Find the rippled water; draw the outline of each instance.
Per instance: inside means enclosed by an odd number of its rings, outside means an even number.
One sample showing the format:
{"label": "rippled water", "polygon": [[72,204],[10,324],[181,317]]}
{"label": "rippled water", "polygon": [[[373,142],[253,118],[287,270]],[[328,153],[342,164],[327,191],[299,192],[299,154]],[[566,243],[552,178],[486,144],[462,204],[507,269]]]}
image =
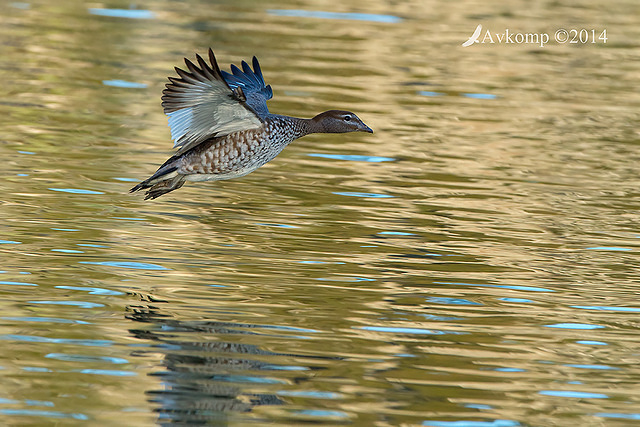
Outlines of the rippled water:
{"label": "rippled water", "polygon": [[[506,426],[630,425],[640,419],[638,314],[639,180],[637,176],[640,60],[636,1],[531,4],[527,2],[204,2],[91,3],[63,1],[3,2],[0,32],[2,195],[0,214],[0,341],[0,421],[7,425],[194,425],[343,425]],[[127,191],[168,157],[172,143],[158,97],[174,66],[211,46],[224,66],[257,55],[274,93],[271,111],[307,117],[328,108],[352,109],[375,130],[375,134],[314,135],[294,143],[269,165],[240,180],[190,185],[150,203]],[[487,30],[554,34],[557,29],[608,30],[608,42],[536,45],[485,43],[461,47],[479,23]]]}

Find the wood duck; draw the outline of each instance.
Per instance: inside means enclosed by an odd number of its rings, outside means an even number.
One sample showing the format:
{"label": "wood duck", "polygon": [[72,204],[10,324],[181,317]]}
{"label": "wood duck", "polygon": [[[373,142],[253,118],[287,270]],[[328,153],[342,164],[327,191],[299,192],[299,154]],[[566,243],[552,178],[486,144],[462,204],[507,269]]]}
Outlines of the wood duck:
{"label": "wood duck", "polygon": [[153,199],[179,188],[187,181],[205,181],[231,179],[249,174],[273,159],[292,141],[312,133],[342,133],[358,131],[372,133],[372,129],[365,125],[353,112],[338,110],[329,110],[307,119],[270,113],[266,103],[273,95],[271,87],[265,84],[257,58],[253,57],[253,69],[243,60],[241,69],[231,64],[231,74],[220,70],[213,52],[209,49],[209,65],[200,55],[196,55],[197,65],[185,58],[186,70],[175,68],[179,78],[170,77],[162,96],[162,106],[167,116],[175,149],[179,147],[177,152],[169,159],[149,178],[132,188],[131,192],[147,189],[145,199]]}

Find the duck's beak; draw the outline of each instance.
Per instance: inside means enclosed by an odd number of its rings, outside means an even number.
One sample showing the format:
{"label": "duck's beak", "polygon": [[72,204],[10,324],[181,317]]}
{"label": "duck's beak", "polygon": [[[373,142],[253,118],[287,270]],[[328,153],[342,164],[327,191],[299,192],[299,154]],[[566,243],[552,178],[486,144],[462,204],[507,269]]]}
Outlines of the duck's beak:
{"label": "duck's beak", "polygon": [[358,126],[358,131],[366,132],[369,133],[373,133],[373,130],[365,124],[362,122],[360,122]]}

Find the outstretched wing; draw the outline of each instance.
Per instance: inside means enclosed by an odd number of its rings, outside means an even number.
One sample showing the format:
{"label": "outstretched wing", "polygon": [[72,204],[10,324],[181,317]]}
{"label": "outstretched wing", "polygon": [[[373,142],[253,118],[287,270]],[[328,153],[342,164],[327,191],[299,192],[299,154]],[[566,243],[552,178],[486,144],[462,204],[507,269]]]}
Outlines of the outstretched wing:
{"label": "outstretched wing", "polygon": [[169,77],[170,81],[163,92],[162,103],[165,113],[169,118],[169,125],[171,129],[171,136],[174,141],[174,147],[180,147],[177,155],[183,153],[200,143],[212,137],[225,135],[235,132],[259,127],[262,122],[258,112],[251,107],[241,86],[231,87],[222,75],[212,50],[208,51],[211,65],[207,64],[200,55],[196,55],[198,66],[185,58],[185,63],[189,71],[175,68],[179,78]]}
{"label": "outstretched wing", "polygon": [[266,101],[272,98],[273,94],[272,89],[270,85],[266,85],[262,73],[259,63],[255,55],[252,60],[253,65],[253,69],[244,61],[241,62],[242,70],[232,64],[231,67],[232,74],[222,71],[225,80],[232,89],[241,88],[246,97],[246,103],[261,117],[269,113],[267,106]]}

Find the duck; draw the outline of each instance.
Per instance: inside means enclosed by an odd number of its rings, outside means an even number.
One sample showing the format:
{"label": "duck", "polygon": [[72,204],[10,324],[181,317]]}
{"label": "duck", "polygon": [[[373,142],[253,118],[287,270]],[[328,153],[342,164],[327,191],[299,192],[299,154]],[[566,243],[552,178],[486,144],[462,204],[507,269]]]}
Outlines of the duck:
{"label": "duck", "polygon": [[132,188],[130,192],[146,190],[145,200],[154,199],[182,187],[187,181],[195,182],[225,180],[242,177],[254,171],[272,160],[294,140],[313,133],[323,133],[374,132],[355,113],[343,110],[327,110],[309,119],[271,113],[266,104],[273,96],[273,89],[265,83],[258,59],[254,55],[251,66],[245,61],[241,61],[241,68],[231,64],[231,73],[220,70],[213,49],[208,49],[208,62],[197,53],[195,63],[184,57],[187,70],[175,67],[177,77],[170,77],[162,96],[162,107],[167,116],[174,147],[178,150],[148,178]]}

